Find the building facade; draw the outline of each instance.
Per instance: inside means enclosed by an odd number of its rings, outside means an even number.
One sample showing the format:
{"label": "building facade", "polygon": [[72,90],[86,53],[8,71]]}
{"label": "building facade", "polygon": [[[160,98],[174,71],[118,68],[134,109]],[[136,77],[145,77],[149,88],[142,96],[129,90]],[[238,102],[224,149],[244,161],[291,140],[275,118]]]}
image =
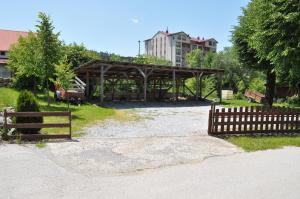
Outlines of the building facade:
{"label": "building facade", "polygon": [[14,31],[10,30],[6,30],[0,29],[0,78],[9,78],[11,77],[11,73],[5,66],[7,65],[9,50],[12,44],[16,43],[20,37],[26,37],[28,36],[28,32]]}
{"label": "building facade", "polygon": [[191,37],[183,31],[174,33],[169,33],[167,29],[167,31],[160,31],[155,34],[152,38],[145,40],[145,54],[148,55],[157,57],[165,59],[171,61],[173,66],[183,67],[187,65],[186,62],[186,54],[192,50],[197,48],[202,50],[204,54],[209,51],[216,52],[217,48],[217,42],[214,38],[206,39],[198,37],[196,38]]}

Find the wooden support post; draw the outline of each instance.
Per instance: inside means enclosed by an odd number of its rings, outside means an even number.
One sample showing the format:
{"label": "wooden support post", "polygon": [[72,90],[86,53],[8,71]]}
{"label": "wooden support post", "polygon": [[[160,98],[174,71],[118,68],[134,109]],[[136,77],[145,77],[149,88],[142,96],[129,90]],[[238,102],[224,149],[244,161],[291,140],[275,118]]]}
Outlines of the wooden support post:
{"label": "wooden support post", "polygon": [[196,77],[196,95],[195,98],[196,96],[196,101],[198,101],[199,97],[199,75],[197,72],[195,79]]}
{"label": "wooden support post", "polygon": [[144,103],[147,103],[147,75],[145,75],[144,78]]}
{"label": "wooden support post", "polygon": [[112,91],[110,92],[112,92],[111,97],[112,101],[114,101],[115,89],[115,85],[116,81],[113,79],[111,83],[111,87]]}
{"label": "wooden support post", "polygon": [[86,74],[86,98],[88,99],[90,95],[90,89],[89,91],[90,85],[90,80],[89,75],[89,71],[87,71]]}
{"label": "wooden support post", "polygon": [[176,80],[176,101],[178,101],[179,95],[180,81],[181,80]]}
{"label": "wooden support post", "polygon": [[72,139],[72,117],[70,109],[69,111],[69,117],[68,115],[69,121],[69,139]]}
{"label": "wooden support post", "polygon": [[102,64],[101,68],[100,81],[100,100],[102,106],[104,99],[104,67]]}
{"label": "wooden support post", "polygon": [[176,73],[174,69],[173,72],[173,77],[172,88],[173,96],[173,100],[175,100],[176,96]]}
{"label": "wooden support post", "polygon": [[156,100],[156,80],[154,78],[153,83],[153,90],[154,100]]}
{"label": "wooden support post", "polygon": [[199,79],[199,90],[200,88],[199,95],[200,99],[202,99],[202,89],[203,85],[202,84],[203,72],[202,72]]}
{"label": "wooden support post", "polygon": [[4,109],[4,127],[3,125],[4,129],[4,134],[2,136],[3,139],[6,139],[8,134],[7,121],[7,111],[8,110]]}
{"label": "wooden support post", "polygon": [[159,100],[161,100],[162,96],[162,81],[160,78],[159,83]]}

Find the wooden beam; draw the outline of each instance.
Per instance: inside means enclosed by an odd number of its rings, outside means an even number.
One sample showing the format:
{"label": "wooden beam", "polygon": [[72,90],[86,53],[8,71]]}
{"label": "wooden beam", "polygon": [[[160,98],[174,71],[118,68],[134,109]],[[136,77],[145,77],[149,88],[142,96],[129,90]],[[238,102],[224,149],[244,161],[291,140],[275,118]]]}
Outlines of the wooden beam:
{"label": "wooden beam", "polygon": [[104,67],[102,64],[101,68],[100,81],[100,99],[101,105],[103,104],[104,100]]}
{"label": "wooden beam", "polygon": [[88,99],[90,95],[89,87],[90,87],[89,75],[89,71],[87,71],[86,74],[86,95]]}
{"label": "wooden beam", "polygon": [[173,76],[172,81],[173,79],[172,84],[172,88],[173,96],[173,100],[175,100],[176,96],[176,73],[174,69],[173,71],[173,75],[172,78]]}
{"label": "wooden beam", "polygon": [[200,88],[199,95],[200,99],[202,99],[202,82],[203,74],[205,73],[202,72],[199,77],[200,77],[199,80],[199,88],[200,86],[199,90]]}
{"label": "wooden beam", "polygon": [[195,97],[197,102],[199,98],[199,73],[196,73],[196,77],[195,75],[196,81],[196,96]]}

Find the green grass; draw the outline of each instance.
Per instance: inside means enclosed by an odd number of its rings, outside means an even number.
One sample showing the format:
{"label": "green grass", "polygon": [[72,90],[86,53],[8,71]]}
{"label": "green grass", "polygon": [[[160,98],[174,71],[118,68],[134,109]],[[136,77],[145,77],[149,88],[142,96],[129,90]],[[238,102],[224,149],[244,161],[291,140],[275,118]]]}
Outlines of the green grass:
{"label": "green grass", "polygon": [[37,141],[35,145],[37,148],[41,148],[39,149],[46,147],[46,142],[40,141],[38,143]]}
{"label": "green grass", "polygon": [[[118,115],[122,115],[122,120],[125,120],[126,114],[116,110],[109,108],[100,107],[89,103],[80,106],[74,105],[70,105],[70,109],[72,113],[72,128],[73,136],[78,136],[82,133],[82,129],[87,126],[98,122],[108,118],[113,117],[118,113]],[[15,107],[19,92],[11,88],[0,88],[0,107],[1,111],[4,107],[10,106]],[[51,96],[51,104],[49,108],[47,105],[47,97],[43,94],[38,94],[37,99],[40,105],[42,111],[68,111],[67,104],[62,102],[55,102]],[[65,128],[55,128],[51,129],[43,129],[42,132],[49,134],[54,134],[67,133],[69,129]],[[67,121],[67,118],[57,117],[45,117],[44,120],[45,123],[62,123]]]}
{"label": "green grass", "polygon": [[300,147],[300,136],[289,136],[291,137],[285,136],[270,136],[256,137],[244,136],[241,136],[237,137],[232,137],[226,138],[226,140],[242,148],[246,151],[251,152],[249,151],[254,151],[272,149],[276,149],[281,148],[285,146],[293,146]]}
{"label": "green grass", "polygon": [[248,100],[244,100],[240,99],[242,100],[232,99],[234,100],[223,100],[221,101],[223,102],[219,103],[225,107],[231,107],[246,106],[262,106],[262,104],[250,102],[246,101]]}

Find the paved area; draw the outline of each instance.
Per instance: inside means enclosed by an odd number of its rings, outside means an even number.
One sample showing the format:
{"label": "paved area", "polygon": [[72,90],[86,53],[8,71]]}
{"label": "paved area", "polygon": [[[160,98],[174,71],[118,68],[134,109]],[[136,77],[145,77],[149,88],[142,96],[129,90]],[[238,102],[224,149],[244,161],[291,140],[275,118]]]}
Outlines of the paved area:
{"label": "paved area", "polygon": [[208,113],[210,106],[206,104],[182,104],[158,103],[145,105],[125,103],[125,104],[113,105],[120,110],[129,110],[129,113],[134,113],[135,119],[130,121],[108,120],[85,129],[85,136],[72,142],[54,143],[48,143],[46,147],[37,152],[47,156],[50,160],[61,166],[89,176],[98,175],[113,175],[177,165],[182,164],[199,162],[209,157],[227,155],[242,152],[237,147],[218,138],[207,136],[207,129]]}
{"label": "paved area", "polygon": [[289,199],[298,199],[300,194],[300,148],[286,148],[278,150],[263,151],[252,153],[237,153],[232,155],[210,158],[200,163],[188,164],[152,170],[143,171],[120,175],[110,176],[88,176],[83,173],[74,171],[55,163],[42,153],[36,152],[37,148],[32,149],[30,146],[0,144],[0,182],[1,198],[25,198],[29,199],[34,198],[42,199],[55,198],[104,198],[110,199],[117,198],[127,199],[173,198],[171,199],[225,198],[238,199],[242,198],[273,199],[280,199],[284,198]]}

